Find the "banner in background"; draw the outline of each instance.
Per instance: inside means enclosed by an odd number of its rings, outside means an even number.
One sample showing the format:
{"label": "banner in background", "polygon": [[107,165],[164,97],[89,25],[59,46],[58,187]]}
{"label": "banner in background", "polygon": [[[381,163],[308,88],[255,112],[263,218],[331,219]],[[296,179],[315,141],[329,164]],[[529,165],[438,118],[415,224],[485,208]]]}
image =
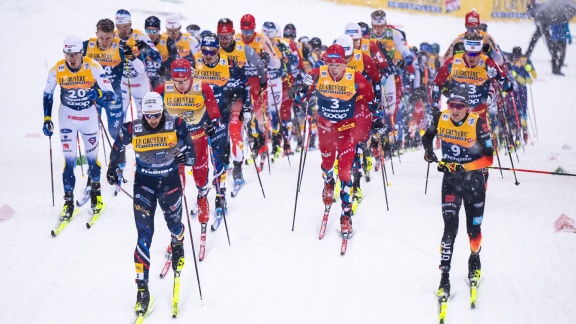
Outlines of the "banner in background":
{"label": "banner in background", "polygon": [[402,0],[398,1],[387,1],[388,8],[392,8],[412,10],[418,11],[439,13],[443,13],[443,0]]}
{"label": "banner in background", "polygon": [[445,5],[445,12],[448,13],[453,12],[459,10],[461,6],[460,1],[461,0],[446,0]]}
{"label": "banner in background", "polygon": [[527,19],[531,18],[527,13],[527,0],[492,0],[491,14],[490,17],[493,18],[506,18]]}

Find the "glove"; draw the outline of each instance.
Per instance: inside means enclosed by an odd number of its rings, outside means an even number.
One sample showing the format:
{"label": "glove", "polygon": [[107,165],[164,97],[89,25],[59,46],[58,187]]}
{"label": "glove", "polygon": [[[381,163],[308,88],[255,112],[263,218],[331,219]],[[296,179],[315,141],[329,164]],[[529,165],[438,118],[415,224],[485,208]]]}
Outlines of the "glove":
{"label": "glove", "polygon": [[267,82],[262,82],[264,83],[259,83],[260,87],[260,95],[267,90],[268,85]]}
{"label": "glove", "polygon": [[116,185],[118,182],[118,175],[115,167],[111,167],[113,166],[110,164],[106,174],[106,178],[109,184],[112,185]]}
{"label": "glove", "polygon": [[211,137],[215,135],[216,131],[220,128],[220,122],[218,118],[213,119],[209,125],[208,123],[205,129],[206,134]]}
{"label": "glove", "polygon": [[92,101],[102,97],[102,91],[99,89],[90,88],[86,93],[88,100]]}
{"label": "glove", "polygon": [[404,69],[406,63],[404,59],[399,60],[396,64],[395,63],[396,67],[398,67],[400,69]]}
{"label": "glove", "polygon": [[125,46],[122,46],[122,50],[125,57],[126,58],[132,60],[134,59],[133,52],[131,47],[127,45],[123,45]]}
{"label": "glove", "polygon": [[487,43],[482,46],[482,51],[484,54],[488,54],[490,52],[491,48],[490,44],[487,44]]}
{"label": "glove", "polygon": [[438,162],[438,159],[436,155],[433,151],[434,150],[430,149],[425,151],[424,159],[425,161],[430,163],[433,162]]}
{"label": "glove", "polygon": [[252,117],[251,107],[248,105],[244,105],[241,112],[240,119],[242,121],[245,123],[251,121]]}
{"label": "glove", "polygon": [[149,47],[147,43],[146,45],[146,42],[142,40],[138,40],[136,43],[136,46],[140,52],[141,51]]}
{"label": "glove", "polygon": [[263,52],[259,54],[261,60],[267,65],[270,63],[270,55],[266,52],[263,51]]}
{"label": "glove", "polygon": [[383,122],[381,118],[377,118],[372,121],[372,129],[377,130],[377,131],[383,128],[384,126]]}
{"label": "glove", "polygon": [[53,132],[54,126],[50,116],[45,116],[44,120],[43,131],[46,136],[52,136],[53,134]]}
{"label": "glove", "polygon": [[175,152],[174,159],[178,164],[185,164],[187,160],[186,154],[178,150]]}
{"label": "glove", "polygon": [[459,172],[465,171],[464,167],[459,163],[441,161],[438,164],[437,170],[440,172],[448,173]]}
{"label": "glove", "polygon": [[104,101],[107,102],[112,102],[116,101],[116,94],[112,91],[107,91],[103,93]]}
{"label": "glove", "polygon": [[304,74],[302,82],[307,86],[309,87],[310,86],[314,83],[314,80],[312,76],[308,74]]}
{"label": "glove", "polygon": [[[393,73],[392,69],[387,65],[386,67],[382,68],[381,73],[382,77],[381,82],[381,83],[385,84],[386,83],[386,79]],[[384,82],[382,82],[383,79]]]}
{"label": "glove", "polygon": [[167,70],[166,66],[162,65],[158,70],[158,75],[161,76],[165,76],[167,71]]}
{"label": "glove", "polygon": [[503,82],[502,87],[504,91],[509,92],[512,90],[513,86],[513,84],[508,80],[507,80]]}

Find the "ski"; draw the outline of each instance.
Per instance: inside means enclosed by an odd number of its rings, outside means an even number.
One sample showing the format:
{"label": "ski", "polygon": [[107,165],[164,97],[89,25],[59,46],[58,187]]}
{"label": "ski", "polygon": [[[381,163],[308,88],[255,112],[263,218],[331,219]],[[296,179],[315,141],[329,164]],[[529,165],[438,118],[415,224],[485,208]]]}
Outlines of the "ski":
{"label": "ski", "polygon": [[216,231],[219,227],[222,221],[223,217],[223,211],[221,207],[217,208],[216,207],[215,215],[216,213],[216,217],[213,224],[211,226],[211,231]]}
{"label": "ski", "polygon": [[439,322],[440,324],[444,324],[445,322],[446,317],[448,300],[446,295],[445,297],[444,295],[438,297],[439,309]]}
{"label": "ski", "polygon": [[203,261],[205,256],[206,238],[206,229],[207,225],[206,223],[202,223],[201,226],[200,244],[199,253],[199,261]]}
{"label": "ski", "polygon": [[190,212],[192,217],[196,217],[198,213],[198,204],[196,203],[194,207]]}
{"label": "ski", "polygon": [[244,185],[244,181],[240,179],[242,181],[235,181],[235,183],[233,189],[231,193],[231,197],[235,197],[239,194],[238,193],[243,186]]}
{"label": "ski", "polygon": [[108,205],[104,204],[103,204],[101,209],[97,212],[93,214],[89,222],[86,223],[87,228],[90,229],[99,218],[102,213],[106,207]]}
{"label": "ski", "polygon": [[341,255],[345,255],[345,254],[347,250],[348,240],[350,236],[349,237],[349,233],[346,233],[342,234],[342,242],[340,252]]}
{"label": "ski", "polygon": [[136,324],[140,324],[144,323],[144,319],[148,317],[153,310],[155,305],[154,304],[155,299],[154,296],[150,296],[150,301],[146,313],[143,313],[143,314],[139,312],[136,313],[136,319],[134,323]]}
{"label": "ski", "polygon": [[76,200],[76,206],[79,207],[83,206],[83,205],[91,199],[91,195],[90,194],[91,190],[91,186],[86,186],[85,190],[84,188],[84,193],[83,197],[79,200]]}
{"label": "ski", "polygon": [[332,205],[330,204],[326,205],[325,204],[325,208],[323,217],[322,221],[319,235],[319,239],[323,239],[324,236],[326,231],[327,225],[328,220],[330,211]]}
{"label": "ski", "polygon": [[168,272],[171,266],[172,262],[172,253],[171,244],[169,244],[166,250],[165,257],[165,262],[162,270],[160,274],[160,278],[164,278]]}
{"label": "ski", "polygon": [[179,293],[180,285],[180,275],[184,265],[184,258],[181,258],[178,260],[178,264],[174,272],[173,296],[172,303],[172,318],[176,318],[178,314]]}
{"label": "ski", "polygon": [[80,211],[79,209],[75,209],[69,219],[67,219],[62,216],[60,216],[58,223],[55,229],[51,231],[51,236],[55,237],[61,233],[66,227],[75,217],[79,212]]}
{"label": "ski", "polygon": [[476,281],[471,281],[470,284],[470,305],[472,309],[476,308],[477,294],[477,290],[478,286]]}

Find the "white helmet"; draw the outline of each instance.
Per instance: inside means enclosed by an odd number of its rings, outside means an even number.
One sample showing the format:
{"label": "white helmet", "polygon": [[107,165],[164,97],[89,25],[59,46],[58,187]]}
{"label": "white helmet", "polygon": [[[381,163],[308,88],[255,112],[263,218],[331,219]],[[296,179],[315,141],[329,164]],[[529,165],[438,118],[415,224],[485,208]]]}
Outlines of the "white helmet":
{"label": "white helmet", "polygon": [[350,36],[353,39],[358,39],[362,38],[362,32],[361,27],[359,24],[355,23],[350,23],[346,25],[345,30],[345,34]]}
{"label": "white helmet", "polygon": [[149,92],[143,97],[142,102],[142,113],[158,112],[163,111],[163,100],[161,95],[155,92]]}
{"label": "white helmet", "polygon": [[77,36],[72,35],[74,36],[69,36],[64,40],[63,47],[63,52],[66,53],[79,53],[83,52],[83,43],[81,39]]}
{"label": "white helmet", "polygon": [[337,38],[335,44],[342,46],[345,52],[345,56],[349,56],[353,54],[354,47],[352,38],[348,35],[344,34],[346,35],[342,35]]}
{"label": "white helmet", "polygon": [[271,39],[275,37],[276,37],[277,32],[277,28],[275,23],[269,21],[265,21],[262,27],[262,32],[266,37]]}
{"label": "white helmet", "polygon": [[167,17],[166,18],[166,28],[169,29],[173,29],[180,28],[181,26],[180,16],[176,15],[171,15]]}

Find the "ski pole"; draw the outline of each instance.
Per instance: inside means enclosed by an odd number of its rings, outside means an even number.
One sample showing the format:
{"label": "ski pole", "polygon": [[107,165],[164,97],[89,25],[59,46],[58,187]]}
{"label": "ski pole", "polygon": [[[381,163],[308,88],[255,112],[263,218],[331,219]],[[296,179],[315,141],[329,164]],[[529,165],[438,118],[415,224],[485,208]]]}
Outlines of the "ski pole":
{"label": "ski pole", "polygon": [[55,197],[54,190],[54,185],[53,166],[53,162],[52,147],[51,136],[49,136],[49,145],[50,159],[51,177],[52,198],[53,206],[55,206],[55,200],[54,195]]}
{"label": "ski pole", "polygon": [[[501,164],[499,156],[498,147],[498,146],[495,139],[495,135],[491,127],[491,121],[489,112],[487,110],[486,114],[487,118],[487,123],[491,133],[491,138],[496,155],[499,168],[500,166],[501,168]],[[502,179],[503,177],[503,173],[501,169],[500,171]]]}
{"label": "ski pole", "polygon": [[[254,165],[259,182],[264,199],[265,198],[266,198],[265,194],[261,180],[259,173],[258,168],[256,165],[256,155],[257,155],[250,146],[249,144],[248,146],[251,152],[251,156],[254,162]],[[249,133],[247,127],[244,123],[243,125],[245,130],[248,135]],[[251,136],[250,134],[249,136]]]}
{"label": "ski pole", "polygon": [[[207,137],[208,145],[209,152],[214,174],[214,180],[216,187],[217,193],[221,195],[220,180],[220,175],[217,175],[217,172],[215,160],[213,152],[211,140],[209,135],[208,134],[204,135]],[[231,245],[230,240],[229,234],[226,217],[226,208],[222,207],[223,218],[225,226],[229,246]],[[224,174],[225,170],[223,170]]]}
{"label": "ski pole", "polygon": [[80,142],[79,135],[77,131],[77,142],[79,158],[81,169],[81,173],[83,178],[84,176],[83,163],[82,158]]}
{"label": "ski pole", "polygon": [[[107,159],[107,155],[105,145],[101,145],[103,146],[104,155],[105,159],[105,165],[107,166],[108,164]],[[101,132],[102,142],[104,142],[104,134],[105,133]],[[100,128],[102,129],[103,128],[102,124],[100,124]]]}
{"label": "ski pole", "polygon": [[430,166],[431,162],[428,162],[426,177],[425,192],[426,195],[427,193],[427,187],[428,183],[429,175]]}
{"label": "ski pole", "polygon": [[380,154],[381,154],[382,165],[382,169],[381,169],[383,181],[385,196],[386,205],[387,207],[387,211],[389,211],[389,207],[387,194],[387,190],[386,188],[388,184],[387,177],[385,176],[386,174],[386,172],[384,160],[384,150],[381,142],[381,150]]}
{"label": "ski pole", "polygon": [[[299,166],[298,173],[296,191],[294,208],[292,228],[292,231],[294,231],[295,224],[295,220],[297,208],[297,203],[301,186],[305,164],[308,148],[310,136],[311,124],[309,113],[309,98],[311,93],[312,87],[310,87],[304,100],[306,103],[306,118],[304,122],[304,126],[303,151],[300,156]],[[313,82],[316,83],[317,79]]]}
{"label": "ski pole", "polygon": [[535,108],[534,104],[532,88],[531,89],[531,84],[529,84],[530,95],[532,104],[532,110],[534,118],[534,124],[536,133],[536,137],[537,139],[539,138],[538,133],[536,117],[535,112]]}
{"label": "ski pole", "polygon": [[[510,142],[506,118],[503,111],[502,100],[503,99],[501,93],[500,94],[497,99],[498,100],[497,102],[499,114],[502,121],[501,121],[503,128],[504,133],[505,131],[505,138],[506,144],[508,148],[508,153],[512,167],[513,169],[514,167],[512,156],[510,150]],[[515,185],[519,185],[515,172],[513,172],[515,179]]]}
{"label": "ski pole", "polygon": [[553,175],[572,176],[576,176],[576,174],[567,173],[559,172],[553,172],[537,170],[523,169],[514,168],[496,167],[495,167],[490,166],[485,168],[494,169],[498,169],[502,170],[511,171],[526,172],[531,173],[548,174]]}
{"label": "ski pole", "polygon": [[203,301],[202,293],[199,274],[198,269],[196,258],[195,250],[191,228],[190,217],[189,212],[186,195],[185,192],[184,182],[183,177],[185,176],[181,173],[180,172],[180,177],[182,188],[182,196],[184,201],[187,220],[190,238],[191,245],[192,249],[196,275],[197,279],[198,286],[200,298]]}
{"label": "ski pole", "polygon": [[130,76],[129,61],[127,57],[125,60],[125,66],[126,74],[128,89],[128,97],[130,108],[131,118],[133,122],[134,120],[133,109],[132,102],[131,87]]}

